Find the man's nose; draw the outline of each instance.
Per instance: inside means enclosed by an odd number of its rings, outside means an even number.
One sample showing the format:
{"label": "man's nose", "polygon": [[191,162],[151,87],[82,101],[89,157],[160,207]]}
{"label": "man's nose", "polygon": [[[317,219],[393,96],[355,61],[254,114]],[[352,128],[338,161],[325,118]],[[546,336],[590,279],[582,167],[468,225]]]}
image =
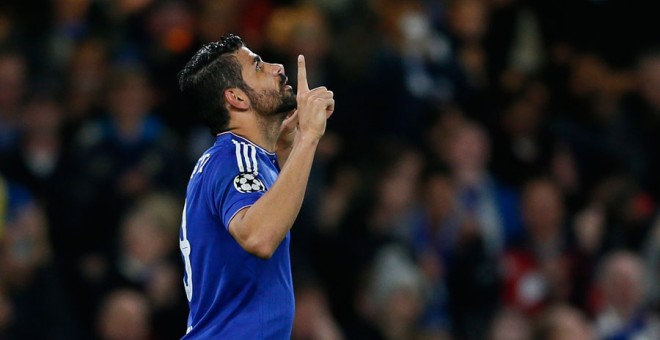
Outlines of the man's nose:
{"label": "man's nose", "polygon": [[278,76],[280,74],[285,74],[285,70],[283,65],[281,64],[272,64],[274,65],[273,70],[273,74],[274,76]]}

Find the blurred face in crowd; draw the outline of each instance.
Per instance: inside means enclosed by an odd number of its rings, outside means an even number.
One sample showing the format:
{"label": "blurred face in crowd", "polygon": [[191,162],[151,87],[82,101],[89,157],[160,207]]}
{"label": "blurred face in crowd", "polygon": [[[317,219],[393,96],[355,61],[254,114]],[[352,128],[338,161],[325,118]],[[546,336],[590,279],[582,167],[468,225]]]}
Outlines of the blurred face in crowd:
{"label": "blurred face in crowd", "polygon": [[570,88],[573,94],[579,97],[587,97],[597,95],[602,92],[602,88],[605,81],[607,71],[607,67],[601,59],[595,56],[589,55],[584,55],[574,60],[572,65],[570,83]]}
{"label": "blurred face in crowd", "polygon": [[180,282],[180,272],[170,264],[163,264],[155,267],[151,273],[146,286],[146,293],[152,306],[154,309],[171,307],[172,305],[176,305],[182,297],[182,291],[179,286]]}
{"label": "blurred face in crowd", "polygon": [[24,287],[27,280],[31,278],[34,272],[43,264],[47,261],[49,253],[48,243],[46,233],[46,221],[42,211],[35,206],[28,206],[18,213],[16,217],[5,226],[3,236],[0,240],[0,275],[8,284],[18,287]]}
{"label": "blurred face in crowd", "polygon": [[164,227],[160,225],[158,220],[146,214],[137,213],[126,220],[124,224],[123,233],[123,247],[125,255],[144,264],[153,264],[157,263],[165,258],[174,245],[172,235],[166,231]]}
{"label": "blurred face in crowd", "polygon": [[54,0],[55,7],[55,11],[59,20],[61,24],[66,24],[74,22],[81,20],[86,16],[91,4],[91,0]]}
{"label": "blurred face in crowd", "polygon": [[302,54],[311,61],[318,60],[324,56],[329,48],[328,30],[326,21],[321,12],[311,7],[300,10],[296,19],[291,34],[292,45],[290,50]]}
{"label": "blurred face in crowd", "polygon": [[570,307],[558,306],[560,307],[552,307],[546,314],[543,321],[545,322],[547,329],[543,338],[551,340],[566,340],[570,339],[581,340],[589,340],[594,339],[592,330],[588,322],[580,312]]}
{"label": "blurred face in crowd", "polygon": [[486,135],[482,128],[474,124],[469,123],[465,123],[453,132],[454,136],[449,142],[450,144],[448,150],[447,160],[450,166],[456,171],[479,171],[485,169],[489,156],[490,150],[490,146]]}
{"label": "blurred face in crowd", "polygon": [[422,303],[421,298],[416,290],[410,287],[399,287],[390,293],[386,300],[382,310],[378,311],[382,328],[386,329],[394,330],[399,332],[409,330],[416,325],[422,309]]}
{"label": "blurred face in crowd", "polygon": [[523,192],[523,219],[528,230],[534,240],[541,243],[555,240],[562,226],[564,215],[564,209],[561,194],[558,188],[550,180],[538,179],[527,183]]}
{"label": "blurred face in crowd", "polygon": [[0,118],[4,114],[12,113],[3,109],[11,110],[17,108],[24,94],[26,82],[26,73],[27,71],[24,59],[18,55],[9,54],[5,55],[0,55]]}
{"label": "blurred face in crowd", "polygon": [[505,113],[503,119],[503,125],[508,132],[515,137],[526,136],[535,132],[536,128],[540,125],[541,121],[542,115],[538,107],[531,101],[523,98],[518,98]]}
{"label": "blurred face in crowd", "polygon": [[466,41],[475,41],[481,39],[486,32],[488,23],[487,10],[483,1],[475,0],[455,0],[451,2],[448,11],[448,19],[449,25],[454,34],[460,39]]}
{"label": "blurred face in crowd", "polygon": [[[237,22],[240,17],[241,0],[230,0],[218,1],[206,0],[201,2],[202,9],[198,14],[198,28],[201,39],[205,42],[215,41],[218,37],[226,35],[231,32],[236,32]],[[219,21],[218,18],[224,18]]]}
{"label": "blurred face in crowd", "polygon": [[639,83],[639,91],[642,96],[651,107],[653,109],[660,112],[660,53],[657,53],[655,56],[647,58],[640,65],[638,73]]}
{"label": "blurred face in crowd", "polygon": [[9,296],[6,293],[2,285],[2,282],[0,282],[0,333],[11,325],[12,319],[12,307],[9,300]]}
{"label": "blurred face in crowd", "polygon": [[49,135],[58,133],[62,115],[61,108],[57,102],[49,100],[36,100],[28,104],[23,113],[23,125],[28,134],[33,134],[38,136]]}
{"label": "blurred face in crowd", "polygon": [[306,287],[297,292],[295,301],[296,303],[295,310],[296,312],[292,330],[292,337],[300,339],[340,339],[337,329],[329,309],[326,297],[320,289],[313,287]]}
{"label": "blurred face in crowd", "polygon": [[425,187],[426,189],[426,200],[429,213],[432,214],[432,218],[436,220],[440,220],[449,215],[453,208],[455,203],[455,192],[452,183],[448,177],[439,174],[431,176],[427,179]]}
{"label": "blurred face in crowd", "polygon": [[490,332],[490,340],[526,340],[531,338],[531,331],[529,323],[521,314],[511,311],[504,311],[495,317]]}
{"label": "blurred face in crowd", "polygon": [[98,91],[102,90],[102,86],[106,75],[106,50],[102,41],[86,41],[77,46],[72,55],[68,73],[69,77],[68,85],[75,93],[88,96],[91,95],[96,95]]}
{"label": "blurred face in crowd", "polygon": [[235,53],[235,55],[242,68],[242,76],[245,83],[248,87],[247,96],[253,109],[262,117],[279,117],[283,118],[297,107],[296,96],[291,86],[287,84],[288,78],[285,73],[284,66],[279,64],[266,63],[257,55],[244,46]]}
{"label": "blurred face in crowd", "polygon": [[165,2],[157,6],[155,10],[152,10],[147,20],[147,27],[150,34],[150,40],[156,41],[167,50],[174,53],[180,53],[185,51],[192,45],[194,38],[195,20],[193,11],[187,6],[186,2]]}
{"label": "blurred face in crowd", "polygon": [[145,75],[139,71],[135,70],[119,70],[113,79],[109,95],[110,101],[109,105],[114,118],[120,122],[135,122],[140,120],[149,113],[153,103],[152,90]]}
{"label": "blurred face in crowd", "polygon": [[139,340],[148,339],[149,325],[149,308],[146,299],[139,293],[127,290],[113,292],[107,297],[105,302],[101,308],[99,318],[99,326],[100,338],[104,340]]}
{"label": "blurred face in crowd", "polygon": [[381,205],[391,212],[400,212],[414,202],[418,180],[422,164],[419,155],[413,151],[406,151],[401,156],[384,177],[379,184],[379,196]]}
{"label": "blurred face in crowd", "polygon": [[640,308],[645,296],[645,290],[643,278],[644,274],[641,260],[633,254],[625,253],[617,253],[606,259],[602,276],[600,282],[607,304],[615,309],[623,318],[630,317]]}

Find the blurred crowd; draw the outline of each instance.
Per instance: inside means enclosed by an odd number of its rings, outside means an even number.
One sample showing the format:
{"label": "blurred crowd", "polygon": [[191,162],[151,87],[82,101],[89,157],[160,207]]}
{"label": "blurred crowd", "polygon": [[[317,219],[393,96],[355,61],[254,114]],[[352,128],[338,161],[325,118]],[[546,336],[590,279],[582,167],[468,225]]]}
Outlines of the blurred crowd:
{"label": "blurred crowd", "polygon": [[205,127],[181,105],[175,74],[202,44],[234,32],[267,61],[283,63],[291,80],[295,82],[297,54],[305,54],[310,86],[325,85],[334,91],[338,106],[318,151],[303,209],[292,231],[292,255],[296,302],[293,339],[660,339],[660,107],[660,41],[652,2],[635,0],[116,0],[3,0],[0,4],[0,339],[179,339],[185,332],[187,310],[177,238],[187,179],[196,159],[214,140]]}

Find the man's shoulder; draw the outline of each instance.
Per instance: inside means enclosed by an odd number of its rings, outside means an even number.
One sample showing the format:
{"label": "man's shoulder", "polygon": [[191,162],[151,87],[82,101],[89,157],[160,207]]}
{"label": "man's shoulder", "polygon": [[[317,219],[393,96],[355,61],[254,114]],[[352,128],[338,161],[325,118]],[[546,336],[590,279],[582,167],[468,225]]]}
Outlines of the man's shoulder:
{"label": "man's shoulder", "polygon": [[218,136],[214,144],[201,155],[197,162],[191,178],[197,173],[201,173],[205,171],[212,172],[215,178],[222,177],[230,174],[234,176],[241,174],[252,174],[256,176],[262,168],[271,165],[259,160],[259,154],[263,152],[261,149],[242,137],[229,133],[224,133]]}
{"label": "man's shoulder", "polygon": [[193,175],[204,173],[204,172],[213,173],[212,177],[228,173],[238,173],[238,166],[233,146],[231,147],[225,143],[220,144],[216,143],[202,154],[198,160],[193,171]]}

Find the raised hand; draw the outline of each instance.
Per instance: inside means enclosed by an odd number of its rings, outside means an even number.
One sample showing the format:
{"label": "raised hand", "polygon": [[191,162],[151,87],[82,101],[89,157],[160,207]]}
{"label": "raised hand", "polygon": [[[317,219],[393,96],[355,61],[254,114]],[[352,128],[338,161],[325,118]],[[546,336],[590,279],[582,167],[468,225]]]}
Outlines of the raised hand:
{"label": "raised hand", "polygon": [[[297,110],[284,119],[282,123],[279,134],[276,147],[278,151],[278,157],[281,151],[290,151],[298,131],[298,115]],[[280,161],[282,165],[284,162],[282,158]]]}
{"label": "raised hand", "polygon": [[325,131],[327,117],[331,115],[334,110],[334,103],[333,92],[323,86],[310,90],[308,86],[304,55],[298,56],[298,70],[297,111],[299,126],[299,133],[312,138],[318,139],[322,137]]}

